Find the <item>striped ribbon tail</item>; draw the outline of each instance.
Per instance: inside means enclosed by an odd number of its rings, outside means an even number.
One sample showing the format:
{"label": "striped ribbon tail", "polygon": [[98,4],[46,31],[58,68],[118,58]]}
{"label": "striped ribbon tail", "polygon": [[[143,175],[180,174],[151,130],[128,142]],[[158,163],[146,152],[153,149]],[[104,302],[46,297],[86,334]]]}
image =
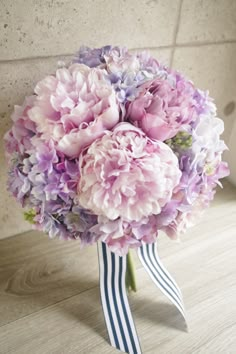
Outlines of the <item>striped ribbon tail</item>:
{"label": "striped ribbon tail", "polygon": [[178,286],[167,270],[165,268],[161,262],[157,251],[156,242],[151,244],[143,244],[138,250],[138,255],[144,267],[153,281],[156,285],[169,299],[176,307],[182,315],[187,325],[186,317],[185,312],[182,295],[180,290]]}
{"label": "striped ribbon tail", "polygon": [[106,324],[111,345],[116,348],[124,352],[132,354],[141,354],[141,350],[136,330],[128,302],[125,283],[126,268],[127,256],[121,257],[110,251],[106,244],[103,242],[98,242],[98,255],[99,261],[100,283],[100,289],[102,305]]}

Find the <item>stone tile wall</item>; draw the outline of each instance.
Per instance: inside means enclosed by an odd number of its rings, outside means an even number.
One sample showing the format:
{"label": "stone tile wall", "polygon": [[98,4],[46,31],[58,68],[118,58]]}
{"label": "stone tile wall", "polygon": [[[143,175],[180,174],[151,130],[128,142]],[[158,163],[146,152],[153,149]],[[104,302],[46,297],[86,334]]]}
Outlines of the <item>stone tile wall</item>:
{"label": "stone tile wall", "polygon": [[[26,94],[31,94],[36,82],[45,75],[53,72],[59,60],[70,60],[72,54],[83,44],[90,46],[99,46],[110,44],[126,46],[132,49],[149,49],[156,58],[177,69],[181,70],[199,86],[203,89],[209,89],[211,95],[215,98],[219,114],[225,121],[225,132],[224,137],[232,149],[226,156],[230,163],[233,171],[231,178],[236,184],[236,163],[235,159],[236,147],[235,143],[236,135],[236,66],[235,62],[236,46],[236,0],[92,0],[2,0],[0,15],[0,133],[1,142],[5,132],[11,126],[10,117],[14,104],[20,104]],[[30,229],[30,225],[25,222],[22,217],[22,211],[6,190],[6,167],[2,144],[0,151],[0,185],[1,189],[0,206],[0,238],[11,236]]]}

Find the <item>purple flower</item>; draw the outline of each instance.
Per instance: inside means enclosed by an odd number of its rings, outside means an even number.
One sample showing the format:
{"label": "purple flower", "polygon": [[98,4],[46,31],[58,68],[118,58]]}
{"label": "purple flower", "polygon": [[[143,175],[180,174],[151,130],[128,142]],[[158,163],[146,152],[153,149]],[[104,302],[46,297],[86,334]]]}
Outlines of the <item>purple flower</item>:
{"label": "purple flower", "polygon": [[[139,91],[138,88],[141,84],[151,79],[155,76],[162,77],[167,75],[166,68],[160,64],[146,52],[136,53],[131,53],[125,48],[106,46],[102,48],[94,49],[86,47],[82,47],[74,59],[74,62],[84,64],[90,67],[98,67],[107,71],[107,79],[111,82],[117,93],[117,97],[120,103],[124,104],[128,101],[132,101],[137,96]],[[121,108],[124,116],[125,107],[123,105]]]}
{"label": "purple flower", "polygon": [[100,235],[96,235],[91,229],[96,223],[97,225],[97,216],[94,215],[78,206],[75,205],[72,209],[72,211],[65,216],[64,221],[65,226],[66,225],[67,229],[75,239],[80,238],[82,245],[86,245],[94,243],[98,239]]}
{"label": "purple flower", "polygon": [[54,145],[52,141],[48,141],[50,142],[47,144],[39,144],[41,145],[37,147],[37,151],[35,156],[37,160],[37,165],[35,166],[39,172],[43,172],[47,171],[49,174],[52,173],[53,169],[53,164],[58,162],[58,158]]}
{"label": "purple flower", "polygon": [[96,48],[92,49],[88,47],[84,46],[82,46],[74,57],[73,62],[76,63],[84,64],[92,68],[99,66],[105,63],[105,61],[104,56],[109,53],[112,47],[111,46],[107,46],[100,48]]}
{"label": "purple flower", "polygon": [[8,185],[8,189],[13,195],[24,207],[25,203],[25,198],[28,197],[31,187],[30,180],[29,182],[28,176],[27,176],[22,173],[17,165],[12,165],[12,166],[9,172]]}

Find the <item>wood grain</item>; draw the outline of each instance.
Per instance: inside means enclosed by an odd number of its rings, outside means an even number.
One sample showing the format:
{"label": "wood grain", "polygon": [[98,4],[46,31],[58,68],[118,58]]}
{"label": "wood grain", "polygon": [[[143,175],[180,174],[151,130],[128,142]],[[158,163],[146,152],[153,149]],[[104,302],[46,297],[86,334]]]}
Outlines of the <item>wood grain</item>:
{"label": "wood grain", "polygon": [[[107,344],[107,336],[99,297],[96,247],[91,247],[81,250],[78,243],[50,240],[42,234],[34,231],[0,241],[0,354],[26,354],[119,353]],[[188,315],[189,329],[187,333],[180,316],[176,310],[154,286],[141,266],[137,261],[138,293],[130,295],[129,299],[144,353],[211,354],[220,353],[224,354],[236,353],[236,220],[236,189],[226,182],[224,190],[218,192],[214,202],[198,225],[190,230],[182,239],[181,243],[173,242],[161,234],[159,240],[159,251],[164,263],[176,279],[183,292]]]}

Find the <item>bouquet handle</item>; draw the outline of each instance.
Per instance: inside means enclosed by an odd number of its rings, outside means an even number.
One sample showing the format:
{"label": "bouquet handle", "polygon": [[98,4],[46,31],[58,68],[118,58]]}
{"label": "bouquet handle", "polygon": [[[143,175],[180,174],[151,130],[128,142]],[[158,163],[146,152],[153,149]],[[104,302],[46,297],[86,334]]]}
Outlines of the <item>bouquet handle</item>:
{"label": "bouquet handle", "polygon": [[[109,247],[103,242],[98,242],[98,251],[100,282],[100,289],[101,299],[105,321],[111,345],[116,348],[124,352],[131,354],[140,354],[142,353],[140,344],[128,301],[126,288],[136,290],[136,286],[134,278],[134,270],[130,253],[126,256],[121,257],[110,251]],[[176,307],[186,322],[186,318],[181,291],[174,280],[163,266],[158,255],[156,243],[144,244],[138,249],[138,255],[145,269],[155,284],[168,298]]]}

